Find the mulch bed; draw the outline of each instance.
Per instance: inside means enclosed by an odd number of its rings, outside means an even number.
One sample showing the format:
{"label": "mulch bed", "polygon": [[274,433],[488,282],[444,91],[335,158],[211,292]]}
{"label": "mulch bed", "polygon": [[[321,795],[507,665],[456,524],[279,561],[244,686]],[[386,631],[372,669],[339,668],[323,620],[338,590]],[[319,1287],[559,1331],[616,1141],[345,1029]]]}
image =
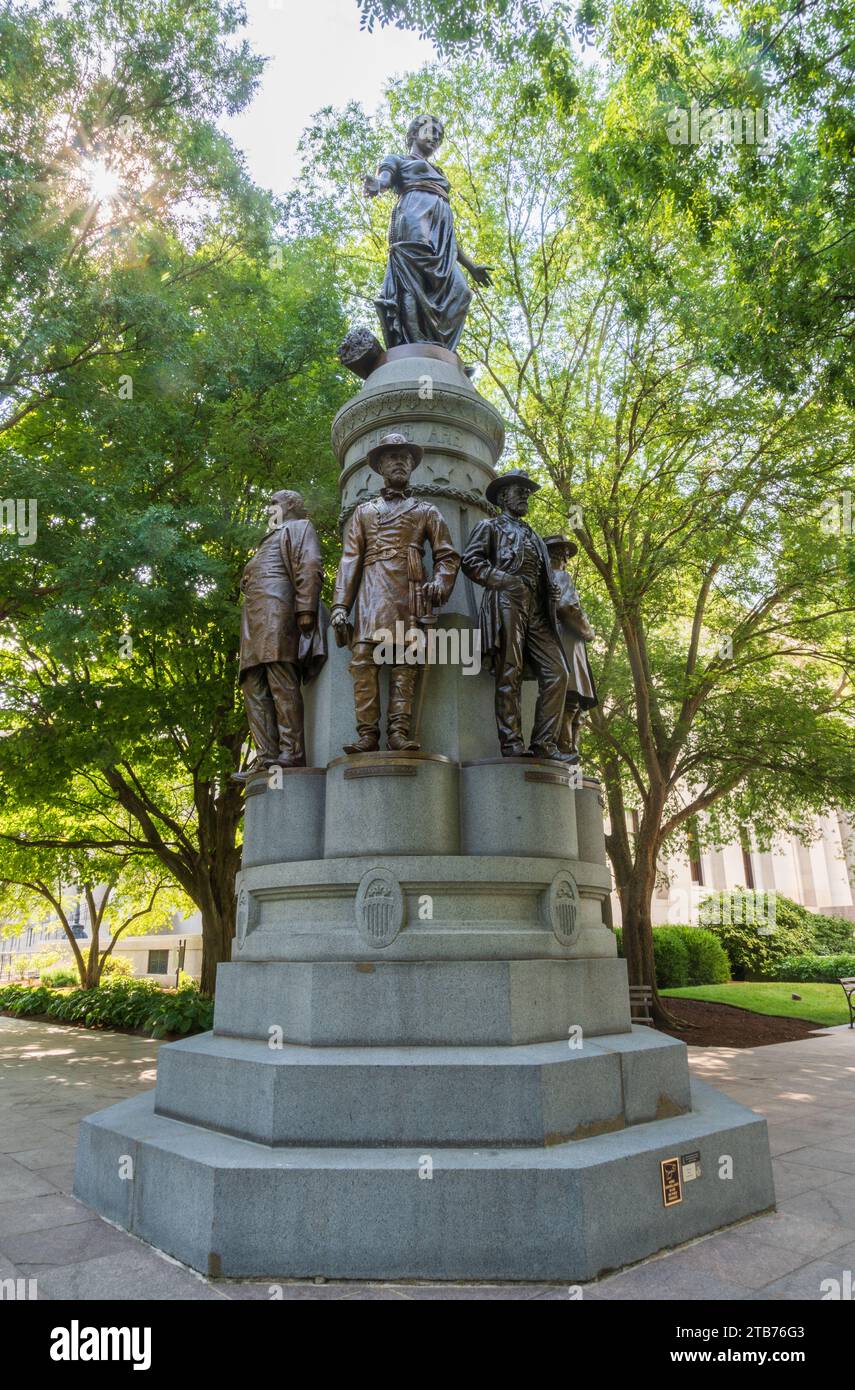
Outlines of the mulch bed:
{"label": "mulch bed", "polygon": [[674,1015],[692,1026],[680,1031],[669,1028],[658,1029],[692,1046],[713,1047],[749,1048],[819,1036],[824,1030],[822,1025],[798,1019],[758,1014],[729,1005],[677,997],[667,999],[667,1006]]}

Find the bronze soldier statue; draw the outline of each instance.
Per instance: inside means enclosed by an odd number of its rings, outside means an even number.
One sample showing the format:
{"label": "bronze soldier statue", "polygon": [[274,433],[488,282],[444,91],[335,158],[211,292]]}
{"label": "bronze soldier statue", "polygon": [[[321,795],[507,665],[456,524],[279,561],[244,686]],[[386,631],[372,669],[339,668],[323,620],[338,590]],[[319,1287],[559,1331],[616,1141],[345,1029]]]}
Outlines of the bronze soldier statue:
{"label": "bronze soldier statue", "polygon": [[564,712],[558,744],[561,751],[572,756],[574,761],[579,762],[579,733],[585,712],[599,703],[593,677],[588,660],[586,644],[595,634],[581,606],[581,601],[575,585],[566,568],[567,563],[578,551],[578,546],[564,535],[554,534],[544,538],[553,569],[552,578],[561,593],[556,604],[564,652],[568,662],[569,676]]}
{"label": "bronze soldier statue", "polygon": [[[531,755],[569,763],[573,758],[558,748],[568,680],[567,664],[562,647],[556,608],[557,595],[546,545],[524,519],[531,494],[540,488],[525,472],[514,470],[493,480],[486,489],[487,500],[503,510],[497,518],[481,521],[473,531],[462,560],[463,573],[485,588],[480,614],[482,660],[493,666],[495,678],[495,713],[502,756],[515,757]],[[539,688],[530,748],[526,749],[521,726],[521,687],[526,669],[534,673]]]}
{"label": "bronze soldier statue", "polygon": [[[334,592],[331,619],[338,646],[352,643],[351,675],[353,679],[357,730],[357,741],[343,746],[346,753],[372,752],[378,750],[380,717],[379,666],[374,659],[376,646],[383,638],[383,629],[394,638],[398,621],[406,632],[431,619],[434,608],[446,603],[461,565],[443,517],[436,507],[408,494],[409,476],[422,459],[422,450],[398,434],[388,434],[368,454],[370,466],[384,478],[380,495],[357,505],[347,525]],[[397,751],[417,750],[419,744],[410,738],[417,665],[397,664],[391,666],[387,732],[387,748]],[[427,540],[433,556],[433,580],[425,583],[422,553]],[[347,616],[352,607],[352,630]]]}
{"label": "bronze soldier statue", "polygon": [[323,573],[319,540],[298,491],[284,490],[273,493],[270,500],[271,519],[274,523],[245,568],[240,585],[244,600],[241,617],[240,654],[240,679],[250,731],[256,748],[256,759],[248,769],[233,776],[241,782],[275,764],[285,767],[305,766],[302,684],[317,674],[327,655],[324,614],[319,622],[320,595]]}

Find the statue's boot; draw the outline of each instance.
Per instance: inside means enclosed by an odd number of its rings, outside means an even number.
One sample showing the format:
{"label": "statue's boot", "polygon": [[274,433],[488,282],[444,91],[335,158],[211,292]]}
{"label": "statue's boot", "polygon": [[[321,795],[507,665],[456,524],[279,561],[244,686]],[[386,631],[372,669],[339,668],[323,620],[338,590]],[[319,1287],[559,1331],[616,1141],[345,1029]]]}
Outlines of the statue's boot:
{"label": "statue's boot", "polygon": [[267,773],[275,760],[269,757],[257,758],[248,767],[242,770],[231,774],[230,780],[239,784],[245,784],[253,778],[260,775]]}
{"label": "statue's boot", "polygon": [[530,753],[533,757],[555,761],[574,766],[579,760],[579,752],[564,752],[556,745],[532,745]]}
{"label": "statue's boot", "polygon": [[353,681],[357,736],[356,740],[343,746],[343,751],[349,754],[375,752],[380,748],[380,714],[379,669],[373,660],[373,650],[369,648],[366,652],[359,651],[351,661],[350,670]]}
{"label": "statue's boot", "polygon": [[393,751],[418,751],[420,744],[410,738],[410,732],[414,695],[418,669],[414,666],[393,666],[390,671],[390,684],[389,705],[387,719],[387,747]]}

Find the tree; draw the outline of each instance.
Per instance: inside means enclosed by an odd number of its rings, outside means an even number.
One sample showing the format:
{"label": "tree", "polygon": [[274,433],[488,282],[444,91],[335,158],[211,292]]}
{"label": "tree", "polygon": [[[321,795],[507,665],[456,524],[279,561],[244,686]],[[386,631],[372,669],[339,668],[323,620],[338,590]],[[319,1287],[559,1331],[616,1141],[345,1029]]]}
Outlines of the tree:
{"label": "tree", "polygon": [[[232,244],[264,246],[269,230],[271,200],[253,187],[232,147],[213,124],[220,113],[237,111],[249,101],[263,63],[233,37],[243,20],[243,6],[230,0],[163,0],[145,7],[116,0],[75,0],[62,7],[50,0],[34,5],[5,0],[0,5],[0,90],[4,120],[0,172],[5,195],[0,244],[0,434],[45,402],[64,399],[85,365],[106,359],[118,365],[145,333],[169,292],[203,264],[160,266],[161,278],[144,275],[166,240],[190,253],[204,244],[214,265]],[[231,228],[226,237],[212,237],[212,228]]]}
{"label": "tree", "polygon": [[26,545],[8,526],[0,536],[0,603],[9,635],[0,655],[5,692],[0,767],[6,833],[38,836],[27,817],[33,796],[64,813],[70,798],[84,808],[64,842],[69,852],[149,854],[203,915],[203,991],[212,993],[217,963],[230,955],[243,792],[229,778],[240,763],[247,731],[237,690],[238,580],[249,549],[264,528],[264,499],[272,486],[302,486],[324,535],[333,534],[336,478],[328,441],[329,422],[347,388],[333,351],[342,334],[340,311],[329,288],[324,241],[281,237],[278,207],[253,187],[213,119],[249,99],[260,64],[234,36],[244,13],[238,3],[165,1],[141,10],[109,0],[78,0],[70,6],[3,6],[4,93],[11,111],[7,151],[11,213],[0,249],[0,283],[8,337],[0,340],[2,391],[0,455],[9,496],[38,504],[37,532]]}
{"label": "tree", "polygon": [[122,396],[111,364],[101,359],[80,372],[66,399],[34,410],[8,436],[9,473],[18,496],[39,496],[42,519],[34,546],[19,548],[12,536],[0,538],[0,569],[8,598],[10,643],[0,654],[5,697],[3,723],[11,736],[0,741],[0,780],[7,798],[4,825],[16,834],[18,811],[30,804],[36,787],[49,803],[73,796],[85,807],[84,830],[66,841],[71,849],[149,852],[195,904],[203,917],[203,991],[212,993],[217,963],[230,957],[243,792],[229,777],[239,766],[247,732],[237,682],[240,575],[250,549],[264,531],[266,498],[274,487],[301,486],[326,540],[335,532],[335,466],[328,445],[329,420],[347,388],[331,347],[341,339],[340,314],[310,247],[287,245],[273,269],[239,258],[187,278],[155,334],[122,364],[133,383],[133,396]]}
{"label": "tree", "polygon": [[[2,936],[16,935],[32,923],[57,920],[65,933],[83,988],[96,988],[100,983],[105,964],[123,936],[155,931],[176,912],[186,913],[191,905],[151,857],[122,851],[75,850],[67,842],[81,827],[71,827],[60,815],[48,813],[48,817],[31,817],[30,826],[37,829],[38,844],[30,844],[24,831],[0,835],[0,887],[3,891]],[[89,932],[89,947],[83,950],[74,928],[83,908]]]}

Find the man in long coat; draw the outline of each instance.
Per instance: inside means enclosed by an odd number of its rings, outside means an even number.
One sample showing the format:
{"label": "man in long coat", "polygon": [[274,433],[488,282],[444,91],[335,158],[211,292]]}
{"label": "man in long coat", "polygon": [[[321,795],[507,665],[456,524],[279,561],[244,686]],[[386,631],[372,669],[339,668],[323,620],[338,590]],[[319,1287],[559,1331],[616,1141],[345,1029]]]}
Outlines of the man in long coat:
{"label": "man in long coat", "polygon": [[[338,645],[352,642],[350,670],[353,680],[358,739],[343,747],[346,753],[371,752],[379,747],[380,701],[379,666],[375,661],[375,650],[384,632],[394,639],[399,621],[405,633],[431,618],[433,609],[447,602],[459,570],[460,558],[453,547],[448,527],[437,506],[410,496],[407,487],[412,470],[421,462],[422,450],[398,433],[384,436],[368,456],[371,467],[384,478],[380,495],[357,505],[347,524],[333,598],[331,618]],[[410,735],[417,666],[403,663],[391,665],[386,745],[396,751],[416,750],[419,746]],[[423,560],[425,543],[430,545],[433,561],[433,581],[426,582]],[[347,614],[351,609],[352,633]]]}
{"label": "man in long coat", "polygon": [[[502,756],[532,755],[560,761],[572,761],[558,746],[568,680],[567,664],[562,647],[556,607],[557,597],[548,552],[542,539],[524,519],[530,496],[540,487],[522,471],[514,470],[493,480],[486,489],[487,499],[503,511],[498,517],[480,522],[473,531],[461,562],[464,573],[485,588],[480,613],[482,660],[494,669],[496,721]],[[521,685],[526,670],[533,672],[539,688],[530,748],[526,750],[521,721]]]}
{"label": "man in long coat", "polygon": [[578,551],[577,545],[562,534],[553,534],[544,538],[552,567],[552,579],[558,588],[557,613],[561,632],[562,644],[568,665],[569,677],[559,741],[560,750],[579,760],[578,736],[584,713],[599,703],[593,676],[588,660],[586,644],[595,634],[581,606],[581,601],[575,585],[566,568],[567,563]]}
{"label": "man in long coat", "polygon": [[242,780],[277,763],[284,767],[305,766],[302,684],[316,675],[326,658],[325,621],[319,621],[320,595],[323,574],[321,552],[315,528],[307,517],[302,496],[297,491],[283,490],[271,495],[271,517],[274,523],[245,568],[240,586],[244,597],[241,619],[240,648],[240,681],[250,730],[257,752],[256,763],[235,778]]}

